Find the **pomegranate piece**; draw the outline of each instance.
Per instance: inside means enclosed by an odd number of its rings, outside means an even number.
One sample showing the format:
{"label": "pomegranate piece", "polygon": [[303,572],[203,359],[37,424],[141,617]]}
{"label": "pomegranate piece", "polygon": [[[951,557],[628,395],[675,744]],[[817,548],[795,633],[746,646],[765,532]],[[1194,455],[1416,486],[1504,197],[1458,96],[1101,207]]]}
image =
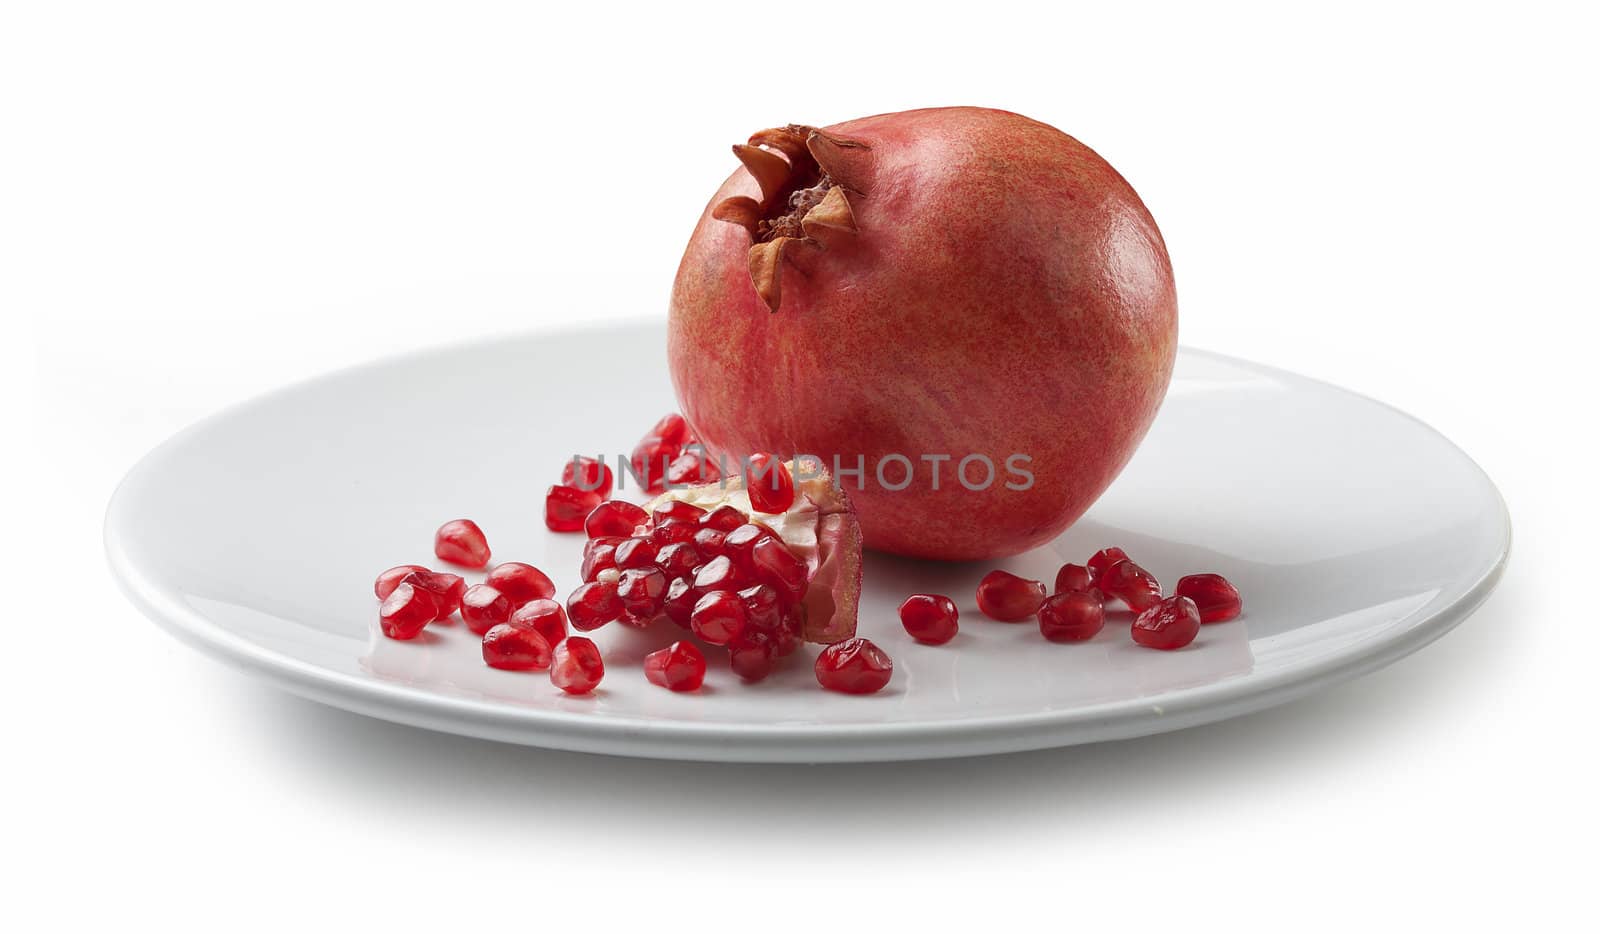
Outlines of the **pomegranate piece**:
{"label": "pomegranate piece", "polygon": [[892,660],[883,650],[867,639],[858,637],[827,646],[819,655],[815,664],[815,673],[818,681],[825,689],[848,694],[866,694],[878,692],[890,682],[893,668]]}
{"label": "pomegranate piece", "polygon": [[1164,650],[1174,650],[1189,645],[1198,635],[1201,625],[1199,610],[1193,600],[1184,596],[1174,596],[1151,605],[1137,616],[1132,625],[1132,636],[1135,642],[1146,647]]}
{"label": "pomegranate piece", "polygon": [[668,583],[667,578],[659,568],[651,567],[622,570],[616,586],[618,598],[624,607],[623,622],[640,627],[646,626],[661,614]]}
{"label": "pomegranate piece", "polygon": [[623,616],[626,611],[618,595],[616,581],[598,580],[580,585],[569,597],[567,603],[567,614],[573,628],[579,631],[592,631]]}
{"label": "pomegranate piece", "polygon": [[752,506],[756,512],[775,515],[785,513],[792,507],[795,497],[794,483],[790,471],[780,459],[769,453],[758,453],[750,457],[746,471],[746,484]]}
{"label": "pomegranate piece", "polygon": [[407,640],[415,638],[437,615],[437,607],[429,594],[411,584],[402,582],[398,584],[382,602],[379,609],[380,628],[384,635],[392,639]]}
{"label": "pomegranate piece", "polygon": [[668,647],[648,654],[644,660],[644,668],[647,679],[652,683],[676,692],[694,691],[702,686],[706,670],[706,661],[700,650],[690,642],[678,641]]}
{"label": "pomegranate piece", "polygon": [[565,611],[561,604],[551,599],[541,599],[531,601],[516,610],[508,620],[509,625],[531,630],[542,636],[548,646],[553,647],[559,644],[567,635],[567,620]]}
{"label": "pomegranate piece", "polygon": [[701,595],[687,579],[679,578],[670,583],[663,601],[663,611],[667,617],[680,627],[689,628],[693,610]]}
{"label": "pomegranate piece", "polygon": [[1055,579],[1054,593],[1063,593],[1086,592],[1092,587],[1092,581],[1090,571],[1086,566],[1068,563],[1060,568]]}
{"label": "pomegranate piece", "polygon": [[716,591],[700,597],[692,611],[690,621],[691,632],[709,644],[723,646],[730,644],[742,634],[747,622],[746,608],[740,594],[730,591]]}
{"label": "pomegranate piece", "polygon": [[467,588],[465,580],[458,575],[421,569],[406,576],[402,581],[426,592],[433,598],[437,608],[436,620],[441,621],[445,620],[458,610]]}
{"label": "pomegranate piece", "polygon": [[406,576],[413,572],[425,572],[429,569],[416,565],[400,565],[384,571],[377,577],[374,587],[375,595],[380,601],[386,599]]}
{"label": "pomegranate piece", "polygon": [[1068,591],[1053,595],[1045,600],[1038,612],[1038,620],[1040,631],[1044,638],[1053,642],[1075,642],[1091,639],[1103,629],[1105,621],[1102,601],[1092,593],[1080,591]]}
{"label": "pomegranate piece", "polygon": [[1136,612],[1141,612],[1159,602],[1162,597],[1161,585],[1150,573],[1130,560],[1124,559],[1111,566],[1096,582],[1096,587],[1107,595],[1122,600],[1128,607]]}
{"label": "pomegranate piece", "polygon": [[1101,550],[1092,556],[1087,562],[1087,569],[1090,575],[1091,584],[1098,582],[1109,569],[1117,563],[1124,560],[1130,560],[1126,552],[1119,547],[1110,547]]}
{"label": "pomegranate piece", "polygon": [[545,519],[548,530],[559,532],[569,532],[583,530],[587,516],[603,501],[603,496],[595,491],[585,491],[569,485],[552,485],[547,490],[545,502]]}
{"label": "pomegranate piece", "polygon": [[618,500],[610,500],[599,505],[586,517],[584,528],[589,538],[594,539],[606,537],[614,537],[625,538],[633,536],[634,530],[647,522],[650,515],[638,505]]}
{"label": "pomegranate piece", "polygon": [[485,584],[478,584],[468,587],[461,601],[460,612],[468,628],[481,636],[494,626],[508,621],[514,609],[512,601],[497,589]]}
{"label": "pomegranate piece", "polygon": [[750,581],[743,571],[734,564],[732,559],[726,555],[720,555],[707,562],[697,571],[693,583],[696,589],[702,592],[723,591],[735,591],[747,587]]}
{"label": "pomegranate piece", "polygon": [[562,485],[583,492],[590,492],[595,494],[602,500],[609,496],[613,486],[613,475],[611,469],[600,459],[576,456],[563,467],[562,478]]}
{"label": "pomegranate piece", "polygon": [[954,602],[946,596],[929,594],[913,594],[904,601],[898,611],[904,628],[916,641],[934,645],[942,645],[952,640],[958,632],[958,611]]}
{"label": "pomegranate piece", "polygon": [[484,534],[474,521],[467,519],[456,519],[443,524],[436,532],[434,549],[436,556],[442,560],[470,568],[483,568],[489,563],[491,553]]}
{"label": "pomegranate piece", "polygon": [[551,666],[552,650],[547,640],[537,631],[507,623],[494,625],[485,633],[482,642],[482,654],[485,662],[491,667],[507,670],[542,670]]}
{"label": "pomegranate piece", "polygon": [[599,650],[590,639],[580,636],[571,636],[553,649],[550,667],[550,677],[553,684],[567,694],[580,695],[590,693],[598,686],[604,675],[604,664]]}
{"label": "pomegranate piece", "polygon": [[1237,589],[1223,576],[1211,572],[1182,577],[1175,589],[1174,594],[1192,599],[1198,610],[1202,624],[1222,622],[1237,618],[1242,610],[1242,599]]}
{"label": "pomegranate piece", "polygon": [[519,607],[534,599],[550,599],[555,593],[555,585],[542,571],[528,564],[517,562],[506,562],[496,566],[486,575],[485,584],[498,590],[508,598],[514,607]]}
{"label": "pomegranate piece", "polygon": [[977,601],[980,611],[992,619],[1005,622],[1016,622],[1035,616],[1046,595],[1044,586],[1041,582],[1025,579],[1002,570],[994,570],[984,577],[977,588]]}
{"label": "pomegranate piece", "polygon": [[586,544],[580,569],[582,581],[589,582],[595,580],[601,571],[616,568],[615,553],[616,548],[624,539],[613,537],[590,539]]}

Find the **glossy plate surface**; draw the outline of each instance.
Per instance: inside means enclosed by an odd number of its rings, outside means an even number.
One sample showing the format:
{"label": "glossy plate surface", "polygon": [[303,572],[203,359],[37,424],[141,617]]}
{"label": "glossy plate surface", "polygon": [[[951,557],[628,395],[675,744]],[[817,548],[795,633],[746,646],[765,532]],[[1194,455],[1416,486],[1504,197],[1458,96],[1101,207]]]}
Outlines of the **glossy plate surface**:
{"label": "glossy plate surface", "polygon": [[[610,626],[596,634],[609,667],[602,691],[587,699],[562,696],[541,673],[503,673],[483,666],[476,638],[458,623],[404,644],[377,635],[372,579],[400,562],[432,565],[431,532],[446,518],[473,517],[484,527],[498,560],[524,560],[548,571],[564,595],[576,582],[582,536],[549,534],[542,525],[542,493],[577,447],[624,453],[672,402],[659,323],[464,345],[351,369],[277,392],[199,423],[156,449],[131,471],[109,508],[105,538],[113,571],[139,609],[188,642],[301,695],[358,712],[432,729],[549,747],[652,757],[755,761],[868,761],[995,753],[1141,735],[1208,722],[1263,708],[1381,666],[1430,642],[1467,616],[1493,588],[1509,550],[1510,524],[1498,492],[1467,456],[1427,426],[1384,405],[1303,377],[1211,354],[1183,350],[1163,412],[1131,465],[1086,517],[1050,546],[1003,563],[1009,570],[1049,581],[1063,560],[1081,562],[1099,546],[1118,543],[1169,585],[1185,572],[1216,571],[1234,580],[1246,597],[1241,620],[1206,627],[1191,648],[1170,654],[1134,647],[1122,613],[1091,643],[1046,644],[1032,624],[994,624],[978,615],[972,593],[989,566],[926,564],[869,554],[860,630],[894,656],[896,675],[885,693],[865,698],[832,695],[815,687],[811,646],[763,684],[745,686],[717,658],[700,694],[675,695],[645,682],[639,660],[681,632],[666,622],[645,633]],[[917,646],[900,629],[895,608],[908,592],[945,592],[961,606],[963,632],[946,647]],[[586,360],[601,341],[621,378],[592,380]]]}

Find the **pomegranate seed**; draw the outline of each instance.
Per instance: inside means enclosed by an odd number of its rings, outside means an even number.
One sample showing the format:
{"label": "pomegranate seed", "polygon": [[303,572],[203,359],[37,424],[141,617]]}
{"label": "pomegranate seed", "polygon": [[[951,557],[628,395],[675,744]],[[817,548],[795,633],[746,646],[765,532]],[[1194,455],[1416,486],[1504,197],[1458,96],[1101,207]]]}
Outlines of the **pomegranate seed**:
{"label": "pomegranate seed", "polygon": [[676,692],[694,691],[702,686],[706,670],[705,657],[693,643],[678,640],[668,647],[648,654],[643,661],[647,679],[652,683]]}
{"label": "pomegranate seed", "polygon": [[653,509],[651,513],[651,520],[655,525],[659,526],[671,521],[684,521],[696,523],[706,514],[706,510],[690,503],[676,500],[671,500]]}
{"label": "pomegranate seed", "polygon": [[786,512],[793,506],[795,498],[794,482],[788,468],[780,459],[769,453],[757,453],[750,458],[746,470],[746,487],[753,508],[758,512],[769,514],[780,514]]}
{"label": "pomegranate seed", "polygon": [[1239,616],[1242,610],[1242,600],[1237,589],[1223,576],[1211,572],[1184,576],[1177,585],[1173,594],[1190,598],[1196,604],[1202,624],[1229,621]]}
{"label": "pomegranate seed", "polygon": [[602,459],[576,456],[563,467],[562,484],[582,492],[593,492],[602,500],[610,495],[613,485],[613,475]]}
{"label": "pomegranate seed", "polygon": [[898,610],[904,629],[917,641],[934,645],[942,645],[952,640],[958,632],[958,611],[954,602],[946,596],[927,594],[913,594],[904,601]]}
{"label": "pomegranate seed", "polygon": [[416,565],[401,565],[388,569],[377,577],[374,588],[375,594],[380,601],[386,599],[406,576],[417,571],[425,572],[429,569]]}
{"label": "pomegranate seed", "polygon": [[577,695],[590,693],[598,686],[604,675],[604,666],[599,650],[591,640],[580,636],[572,636],[553,649],[550,671],[551,682],[565,693]]}
{"label": "pomegranate seed", "polygon": [[624,570],[617,581],[617,594],[626,612],[621,621],[641,627],[650,624],[661,612],[669,581],[660,569],[652,567]]}
{"label": "pomegranate seed", "polygon": [[1174,596],[1153,604],[1138,615],[1132,625],[1132,637],[1139,645],[1162,650],[1174,650],[1189,645],[1198,635],[1201,625],[1199,610],[1193,600],[1185,596]]}
{"label": "pomegranate seed", "polygon": [[579,631],[591,631],[620,618],[624,612],[624,608],[618,596],[616,581],[598,580],[580,585],[569,597],[567,603],[567,614],[573,628]]}
{"label": "pomegranate seed", "polygon": [[809,578],[806,563],[793,554],[781,540],[774,536],[757,540],[750,553],[750,565],[756,580],[773,588],[792,605],[801,602],[806,592]]}
{"label": "pomegranate seed", "polygon": [[580,570],[582,581],[589,582],[595,580],[601,571],[615,568],[615,549],[624,539],[611,537],[588,540],[585,546]]}
{"label": "pomegranate seed", "polygon": [[406,576],[402,581],[428,593],[436,605],[437,611],[436,620],[441,621],[446,619],[458,610],[467,587],[464,579],[457,575],[446,572],[437,572],[421,569]]}
{"label": "pomegranate seed", "polygon": [[410,584],[402,582],[396,586],[383,601],[379,608],[380,628],[384,635],[392,639],[407,640],[415,638],[437,615],[437,607],[430,594]]}
{"label": "pomegranate seed", "polygon": [[737,590],[744,588],[750,583],[747,577],[733,562],[727,555],[719,555],[709,561],[697,571],[693,583],[696,588],[703,592]]}
{"label": "pomegranate seed", "polygon": [[764,525],[755,523],[746,523],[728,533],[724,541],[724,553],[747,571],[753,568],[752,550],[757,543],[764,539],[777,539],[777,535]]}
{"label": "pomegranate seed", "polygon": [[635,448],[630,459],[633,470],[649,492],[659,492],[664,488],[670,464],[682,455],[685,444],[689,442],[690,435],[686,421],[679,414],[671,413],[660,420]]}
{"label": "pomegranate seed", "polygon": [[742,633],[746,625],[746,610],[740,595],[731,591],[719,591],[706,594],[698,600],[692,612],[690,626],[693,633],[709,644],[721,646],[729,644]]}
{"label": "pomegranate seed", "polygon": [[892,660],[883,650],[867,639],[857,637],[827,646],[819,655],[815,664],[815,673],[818,681],[825,689],[848,694],[867,694],[879,691],[889,683],[893,668]]}
{"label": "pomegranate seed", "polygon": [[498,590],[508,598],[514,607],[519,607],[534,599],[548,599],[554,596],[555,587],[547,575],[533,566],[518,562],[506,562],[496,566],[486,575],[485,584]]}
{"label": "pomegranate seed", "polygon": [[1095,585],[1106,594],[1121,600],[1134,612],[1141,612],[1160,601],[1162,596],[1160,584],[1150,573],[1130,560],[1121,560],[1103,573]]}
{"label": "pomegranate seed", "polygon": [[738,595],[746,606],[747,631],[759,632],[774,640],[774,646],[781,636],[783,629],[783,612],[780,598],[776,591],[766,585],[756,585],[739,591]]}
{"label": "pomegranate seed", "polygon": [[1092,583],[1096,582],[1113,566],[1120,561],[1129,559],[1127,553],[1119,547],[1112,547],[1100,550],[1088,560],[1087,567]]}
{"label": "pomegranate seed", "polygon": [[1056,575],[1054,593],[1060,593],[1088,592],[1092,584],[1090,571],[1086,566],[1069,563],[1062,566]]}
{"label": "pomegranate seed", "polygon": [[649,516],[640,506],[620,500],[611,500],[598,505],[586,518],[584,528],[589,538],[594,539],[605,537],[631,537],[636,529],[648,521]]}
{"label": "pomegranate seed", "polygon": [[682,485],[715,482],[721,479],[721,473],[717,463],[710,453],[699,447],[687,449],[668,466],[666,477],[667,483],[673,485]]}
{"label": "pomegranate seed", "polygon": [[567,629],[566,613],[561,604],[551,599],[534,599],[516,610],[508,620],[511,625],[537,632],[544,638],[548,646],[552,647],[558,644],[566,637]]}
{"label": "pomegranate seed", "polygon": [[656,563],[670,579],[674,579],[691,575],[693,571],[706,562],[692,542],[679,542],[662,547],[656,554]]}
{"label": "pomegranate seed", "polygon": [[999,621],[1014,622],[1026,619],[1036,614],[1046,595],[1042,582],[1025,579],[1002,570],[994,570],[981,580],[977,590],[977,602],[980,609],[986,616]]}
{"label": "pomegranate seed", "polygon": [[701,595],[692,585],[689,580],[680,578],[672,581],[669,585],[663,603],[663,609],[668,618],[681,627],[689,628],[693,609]]}
{"label": "pomegranate seed", "polygon": [[774,666],[774,652],[771,639],[765,634],[748,630],[728,646],[731,668],[741,679],[752,682],[762,680],[770,674]]}
{"label": "pomegranate seed", "polygon": [[485,662],[491,667],[508,670],[542,670],[550,666],[552,653],[550,645],[542,635],[531,629],[522,628],[508,623],[502,623],[494,626],[485,633],[482,642],[482,654]]}
{"label": "pomegranate seed", "polygon": [[669,413],[660,419],[646,436],[657,438],[666,443],[682,446],[688,443],[692,440],[688,423],[680,413]]}
{"label": "pomegranate seed", "polygon": [[736,508],[728,505],[723,505],[707,514],[700,519],[700,523],[703,528],[709,528],[726,533],[745,525],[749,520],[747,516]]}
{"label": "pomegranate seed", "polygon": [[615,565],[619,571],[655,566],[657,555],[656,545],[648,538],[634,537],[625,540],[617,545],[614,554]]}
{"label": "pomegranate seed", "polygon": [[583,529],[587,517],[603,500],[603,495],[594,491],[584,491],[568,485],[552,485],[547,490],[545,502],[545,519],[548,530],[559,532],[571,532]]}
{"label": "pomegranate seed", "polygon": [[700,530],[697,524],[679,520],[670,521],[658,526],[649,533],[652,541],[659,549],[668,545],[689,542]]}
{"label": "pomegranate seed", "polygon": [[480,635],[486,633],[491,627],[508,621],[514,608],[511,600],[498,590],[486,584],[477,584],[468,588],[463,596],[460,609],[462,617],[471,631]]}
{"label": "pomegranate seed", "polygon": [[726,532],[717,529],[701,527],[695,534],[692,540],[697,549],[703,557],[710,558],[724,553],[725,549]]}
{"label": "pomegranate seed", "polygon": [[437,530],[435,538],[435,555],[442,560],[470,568],[482,568],[488,564],[491,553],[484,534],[477,524],[468,519],[457,519],[446,523]]}
{"label": "pomegranate seed", "polygon": [[1056,594],[1046,599],[1037,613],[1040,631],[1044,638],[1053,642],[1075,642],[1090,639],[1103,629],[1105,620],[1103,605],[1100,599],[1091,592],[1070,591]]}

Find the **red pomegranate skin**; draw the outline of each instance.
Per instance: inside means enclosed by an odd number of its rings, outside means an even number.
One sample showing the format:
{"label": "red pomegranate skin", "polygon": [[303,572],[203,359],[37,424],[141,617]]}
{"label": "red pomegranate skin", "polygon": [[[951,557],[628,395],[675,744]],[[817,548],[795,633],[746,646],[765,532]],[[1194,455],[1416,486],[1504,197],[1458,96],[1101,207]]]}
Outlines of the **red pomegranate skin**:
{"label": "red pomegranate skin", "polygon": [[[853,150],[850,202],[858,230],[852,241],[822,250],[791,250],[781,272],[781,306],[772,313],[755,291],[746,259],[753,239],[745,227],[713,219],[710,209],[728,196],[762,197],[754,178],[741,167],[728,178],[701,217],[678,269],[671,300],[668,345],[671,374],[682,410],[707,446],[737,456],[758,451],[839,456],[846,471],[865,455],[866,478],[839,477],[857,507],[867,546],[914,557],[980,560],[1014,554],[1050,540],[1083,514],[1125,465],[1152,422],[1170,379],[1177,340],[1176,293],[1164,242],[1149,212],[1126,181],[1091,149],[1052,127],[1010,112],[963,107],[884,114],[823,128],[822,132],[865,142],[870,150]],[[987,455],[996,466],[996,481],[982,492],[968,491],[953,476],[957,460],[973,453]],[[872,467],[887,454],[904,454],[918,467],[910,487],[893,491],[879,484]],[[1006,457],[1029,455],[1032,489],[1007,490]],[[937,491],[925,455],[948,454]],[[902,481],[901,466],[891,461],[884,475],[890,486]],[[968,478],[980,483],[984,473],[975,463]]]}

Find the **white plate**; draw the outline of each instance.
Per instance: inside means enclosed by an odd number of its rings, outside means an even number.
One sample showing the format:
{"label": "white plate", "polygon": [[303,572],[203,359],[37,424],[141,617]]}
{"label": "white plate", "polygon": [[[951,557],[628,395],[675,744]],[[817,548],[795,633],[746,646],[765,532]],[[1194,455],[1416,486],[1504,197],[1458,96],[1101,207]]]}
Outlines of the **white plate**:
{"label": "white plate", "polygon": [[[188,642],[299,694],[353,711],[433,729],[558,748],[652,757],[759,761],[889,760],[994,753],[1135,736],[1220,720],[1283,702],[1390,662],[1434,640],[1468,615],[1493,588],[1508,554],[1510,523],[1495,487],[1459,449],[1423,424],[1384,405],[1306,378],[1210,354],[1184,350],[1161,416],[1130,466],[1084,519],[1048,547],[1002,563],[1013,571],[1050,580],[1063,560],[1081,561],[1101,545],[1122,545],[1165,582],[1198,570],[1225,573],[1246,596],[1241,620],[1206,627],[1191,648],[1167,654],[1133,646],[1122,615],[1086,645],[1046,644],[1032,625],[986,622],[971,597],[987,565],[938,565],[869,554],[860,628],[895,658],[894,681],[881,695],[849,698],[816,688],[807,651],[765,682],[746,687],[717,659],[701,693],[673,695],[644,681],[640,658],[682,632],[667,623],[645,634],[612,626],[597,633],[609,668],[602,690],[588,699],[561,696],[543,674],[500,672],[482,665],[476,638],[459,624],[402,644],[377,635],[371,579],[398,563],[432,564],[431,531],[446,518],[474,517],[485,529],[498,560],[528,560],[552,573],[563,593],[575,583],[582,536],[549,534],[542,525],[542,492],[575,448],[625,452],[656,416],[673,408],[659,323],[466,345],[351,369],[269,395],[195,425],[152,452],[129,474],[110,505],[105,538],[113,571],[140,609]],[[949,593],[961,607],[963,632],[946,647],[918,646],[902,632],[894,609],[912,591]]]}

